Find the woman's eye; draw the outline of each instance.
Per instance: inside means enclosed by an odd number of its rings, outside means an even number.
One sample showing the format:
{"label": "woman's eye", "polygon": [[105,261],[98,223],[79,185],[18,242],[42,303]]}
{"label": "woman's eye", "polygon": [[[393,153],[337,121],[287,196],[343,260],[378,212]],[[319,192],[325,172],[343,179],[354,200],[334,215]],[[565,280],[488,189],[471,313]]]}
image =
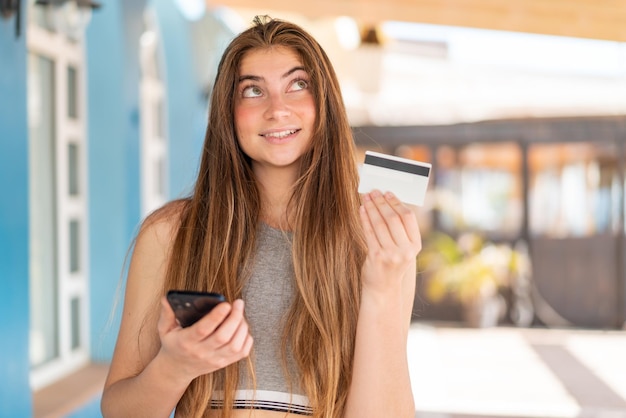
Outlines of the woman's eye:
{"label": "woman's eye", "polygon": [[294,82],[292,85],[292,90],[303,90],[307,88],[308,86],[308,82],[304,80],[300,79],[295,81]]}
{"label": "woman's eye", "polygon": [[242,92],[242,96],[245,98],[258,97],[262,95],[262,92],[260,88],[256,86],[251,86],[244,88]]}

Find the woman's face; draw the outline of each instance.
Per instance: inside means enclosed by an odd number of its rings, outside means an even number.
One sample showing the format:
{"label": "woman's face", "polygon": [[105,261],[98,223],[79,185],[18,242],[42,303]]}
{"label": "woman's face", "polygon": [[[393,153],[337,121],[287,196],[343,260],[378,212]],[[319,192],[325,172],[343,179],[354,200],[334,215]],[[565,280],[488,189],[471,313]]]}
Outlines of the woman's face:
{"label": "woman's face", "polygon": [[301,157],[309,145],[314,127],[316,110],[308,73],[304,69],[299,56],[291,49],[284,47],[275,47],[267,49],[257,49],[249,51],[244,55],[240,65],[236,90],[234,117],[237,137],[242,150],[252,159],[255,172],[259,173],[259,170],[281,168],[297,169]]}

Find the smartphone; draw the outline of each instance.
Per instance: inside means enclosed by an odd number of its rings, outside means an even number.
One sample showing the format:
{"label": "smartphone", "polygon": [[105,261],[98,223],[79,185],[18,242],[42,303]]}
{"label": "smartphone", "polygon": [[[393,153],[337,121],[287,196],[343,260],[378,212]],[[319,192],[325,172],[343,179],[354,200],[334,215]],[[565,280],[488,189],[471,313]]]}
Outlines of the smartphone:
{"label": "smartphone", "polygon": [[167,294],[167,299],[174,312],[177,320],[182,327],[187,327],[193,324],[212,310],[217,305],[225,301],[225,297],[218,293],[175,290],[170,290]]}

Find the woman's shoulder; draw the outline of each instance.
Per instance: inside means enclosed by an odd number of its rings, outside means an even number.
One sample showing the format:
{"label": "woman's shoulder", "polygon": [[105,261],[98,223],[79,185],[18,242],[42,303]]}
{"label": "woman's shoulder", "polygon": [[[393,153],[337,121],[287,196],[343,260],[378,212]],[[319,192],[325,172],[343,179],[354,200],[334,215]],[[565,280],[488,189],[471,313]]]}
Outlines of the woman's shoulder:
{"label": "woman's shoulder", "polygon": [[175,237],[180,225],[183,214],[185,213],[190,202],[190,199],[187,198],[183,199],[178,199],[167,203],[149,214],[142,223],[138,236],[139,240],[142,236],[149,235],[156,236],[161,242],[171,242]]}

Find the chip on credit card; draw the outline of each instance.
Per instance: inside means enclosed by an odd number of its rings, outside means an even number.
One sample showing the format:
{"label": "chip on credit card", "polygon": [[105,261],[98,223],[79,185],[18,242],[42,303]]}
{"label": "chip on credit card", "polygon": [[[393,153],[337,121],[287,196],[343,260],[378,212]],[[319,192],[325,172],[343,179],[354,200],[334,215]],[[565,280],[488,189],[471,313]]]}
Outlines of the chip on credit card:
{"label": "chip on credit card", "polygon": [[388,191],[394,193],[399,200],[406,203],[419,206],[423,205],[432,166],[432,164],[371,151],[366,151],[364,163],[359,168],[360,179],[358,193],[368,193],[376,189],[384,193]]}

